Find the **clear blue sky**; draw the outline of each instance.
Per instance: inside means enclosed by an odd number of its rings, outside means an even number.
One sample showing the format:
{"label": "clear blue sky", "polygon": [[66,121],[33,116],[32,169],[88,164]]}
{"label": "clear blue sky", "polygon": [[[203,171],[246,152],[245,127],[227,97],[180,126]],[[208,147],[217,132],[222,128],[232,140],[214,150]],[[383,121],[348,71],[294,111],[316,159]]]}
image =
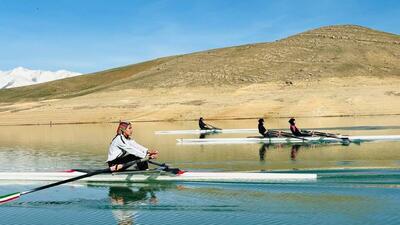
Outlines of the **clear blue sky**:
{"label": "clear blue sky", "polygon": [[274,41],[303,31],[327,25],[346,24],[355,24],[400,35],[400,1],[392,0],[280,0],[224,0],[64,0],[0,0],[0,70],[7,70],[20,66],[36,69],[49,70],[65,69],[85,73],[94,72],[166,56],[250,43]]}

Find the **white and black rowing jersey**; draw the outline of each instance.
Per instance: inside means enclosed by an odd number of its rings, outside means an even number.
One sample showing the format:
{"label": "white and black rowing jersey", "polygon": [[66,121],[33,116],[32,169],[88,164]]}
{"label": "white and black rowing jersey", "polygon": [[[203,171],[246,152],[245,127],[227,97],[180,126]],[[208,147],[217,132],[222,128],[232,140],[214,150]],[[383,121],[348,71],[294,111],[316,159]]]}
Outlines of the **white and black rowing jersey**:
{"label": "white and black rowing jersey", "polygon": [[134,141],[135,140],[125,138],[123,135],[116,135],[112,141],[109,148],[107,163],[121,157],[126,156],[124,155],[130,154],[140,158],[145,158],[147,154],[148,150],[147,148],[141,145]]}

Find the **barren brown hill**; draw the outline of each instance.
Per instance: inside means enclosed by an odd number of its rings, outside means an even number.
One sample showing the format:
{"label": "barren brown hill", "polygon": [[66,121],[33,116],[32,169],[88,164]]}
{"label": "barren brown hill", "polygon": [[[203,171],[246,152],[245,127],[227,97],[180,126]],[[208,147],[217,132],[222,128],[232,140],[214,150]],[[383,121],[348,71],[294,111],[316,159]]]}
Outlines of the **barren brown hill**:
{"label": "barren brown hill", "polygon": [[235,118],[267,116],[331,116],[354,115],[400,114],[400,36],[353,25],[323,27],[295,35],[275,42],[253,44],[169,57],[91,74],[37,85],[0,91],[2,118],[8,119],[2,123],[25,123],[23,117],[29,115],[38,123],[50,120],[62,122],[95,122],[116,120],[123,118],[138,120],[193,119],[201,115],[214,118]]}

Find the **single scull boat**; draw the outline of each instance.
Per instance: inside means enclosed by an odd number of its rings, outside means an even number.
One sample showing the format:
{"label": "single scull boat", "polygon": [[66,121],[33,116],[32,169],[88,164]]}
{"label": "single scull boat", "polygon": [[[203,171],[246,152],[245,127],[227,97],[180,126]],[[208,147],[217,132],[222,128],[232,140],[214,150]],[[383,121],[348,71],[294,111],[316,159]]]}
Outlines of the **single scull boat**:
{"label": "single scull boat", "polygon": [[[197,172],[183,171],[177,174],[173,174],[168,172],[152,170],[150,171],[131,171],[119,172],[111,174],[101,174],[81,179],[82,182],[124,182],[128,183],[137,182],[152,182],[156,181],[165,182],[213,182],[246,183],[259,183],[282,182],[298,182],[314,180],[317,178],[316,174],[286,173],[275,173],[253,172]],[[58,172],[0,172],[0,182],[5,181],[9,182],[12,181],[18,182],[23,181],[59,181],[68,179],[86,174],[85,172],[74,171]]]}
{"label": "single scull boat", "polygon": [[167,165],[151,161],[147,158],[125,163],[126,168],[140,162],[147,161],[152,164],[159,166],[159,168],[145,171],[136,171],[138,170],[117,172],[112,173],[109,168],[91,171],[78,170],[74,170],[62,172],[30,172],[26,173],[14,172],[0,172],[0,181],[10,182],[11,181],[17,182],[26,181],[51,181],[55,182],[28,190],[4,195],[0,197],[0,204],[15,200],[25,195],[60,185],[76,181],[93,182],[152,182],[156,181],[173,182],[215,182],[246,183],[272,183],[295,182],[314,181],[318,178],[316,174],[284,173],[260,173],[238,172],[190,172],[181,170],[178,168],[172,168]]}

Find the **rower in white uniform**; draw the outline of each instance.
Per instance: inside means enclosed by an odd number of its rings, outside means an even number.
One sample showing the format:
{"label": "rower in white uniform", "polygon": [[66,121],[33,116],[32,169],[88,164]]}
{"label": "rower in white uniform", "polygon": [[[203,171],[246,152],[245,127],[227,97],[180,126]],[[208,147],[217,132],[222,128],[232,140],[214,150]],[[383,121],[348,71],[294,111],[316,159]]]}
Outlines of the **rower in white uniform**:
{"label": "rower in white uniform", "polygon": [[[151,159],[156,159],[158,155],[158,151],[154,150],[150,150],[143,146],[137,143],[132,137],[133,130],[131,122],[124,121],[119,123],[117,130],[116,135],[112,140],[109,149],[107,162],[109,166],[111,171],[118,171],[124,168],[124,164],[135,160],[142,159],[147,157]],[[135,165],[137,170],[144,170],[148,169],[148,164],[146,160],[145,162],[141,162]]]}

